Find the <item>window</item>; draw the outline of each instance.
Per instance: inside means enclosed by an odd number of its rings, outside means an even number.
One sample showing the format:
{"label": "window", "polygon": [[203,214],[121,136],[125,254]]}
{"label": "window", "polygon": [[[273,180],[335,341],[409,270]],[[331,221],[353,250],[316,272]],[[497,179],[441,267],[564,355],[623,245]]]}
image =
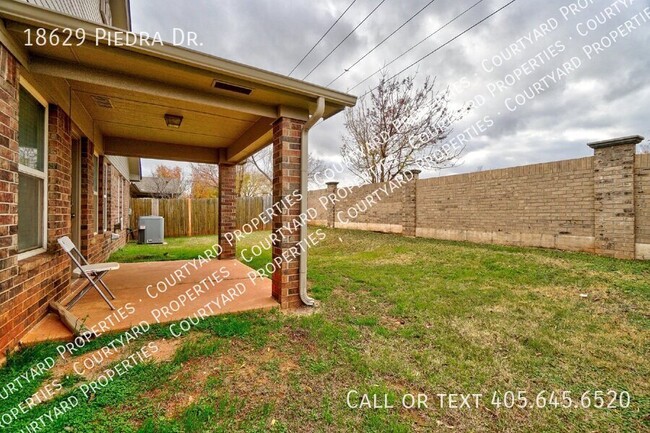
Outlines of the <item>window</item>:
{"label": "window", "polygon": [[47,129],[47,103],[25,82],[21,80],[21,85],[19,93],[19,146],[18,229],[18,248],[19,258],[27,257],[45,251],[46,239],[46,226],[47,204],[46,190],[47,186]]}
{"label": "window", "polygon": [[103,164],[102,181],[103,197],[102,204],[102,226],[103,232],[109,231],[108,226],[108,166],[105,161]]}
{"label": "window", "polygon": [[99,159],[97,155],[94,155],[93,160],[94,164],[93,165],[93,218],[95,230],[94,234],[97,234],[99,230],[98,206],[99,206],[98,194],[99,184]]}

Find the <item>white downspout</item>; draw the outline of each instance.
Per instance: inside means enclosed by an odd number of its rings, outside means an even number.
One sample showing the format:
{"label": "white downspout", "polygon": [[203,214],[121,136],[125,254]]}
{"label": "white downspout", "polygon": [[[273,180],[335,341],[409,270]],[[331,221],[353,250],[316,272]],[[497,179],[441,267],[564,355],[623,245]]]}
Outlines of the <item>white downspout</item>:
{"label": "white downspout", "polygon": [[[304,126],[302,133],[301,156],[301,214],[305,216],[308,209],[308,136],[309,129],[315,125],[323,117],[325,106],[325,101],[323,97],[318,97],[316,109]],[[301,301],[308,306],[314,306],[315,300],[307,295],[307,253],[308,249],[304,248],[300,256],[300,290],[299,290]],[[307,236],[307,225],[306,223],[301,226],[300,233],[300,242],[304,247]]]}

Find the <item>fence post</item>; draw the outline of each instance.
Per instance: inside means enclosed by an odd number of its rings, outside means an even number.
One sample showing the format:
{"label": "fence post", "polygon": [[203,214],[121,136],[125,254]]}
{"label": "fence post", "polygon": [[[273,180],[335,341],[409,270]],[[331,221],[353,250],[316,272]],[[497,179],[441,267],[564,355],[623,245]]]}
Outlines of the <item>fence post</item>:
{"label": "fence post", "polygon": [[417,220],[416,222],[417,210],[416,206],[417,198],[417,182],[419,178],[420,170],[411,170],[405,172],[403,175],[407,183],[403,187],[402,228],[402,235],[410,237],[416,237]]}
{"label": "fence post", "polygon": [[329,199],[327,203],[327,228],[335,228],[335,222],[336,212],[335,210],[336,206],[336,202],[337,186],[339,182],[327,182],[327,194]]}
{"label": "fence post", "polygon": [[644,139],[637,135],[596,142],[587,143],[595,151],[593,167],[594,172],[595,234],[595,249],[597,254],[619,258],[635,259],[635,220],[634,177],[636,145]]}
{"label": "fence post", "polygon": [[187,236],[192,238],[192,201],[191,197],[186,199],[187,206],[187,210],[188,218],[187,216],[188,224],[188,232]]}

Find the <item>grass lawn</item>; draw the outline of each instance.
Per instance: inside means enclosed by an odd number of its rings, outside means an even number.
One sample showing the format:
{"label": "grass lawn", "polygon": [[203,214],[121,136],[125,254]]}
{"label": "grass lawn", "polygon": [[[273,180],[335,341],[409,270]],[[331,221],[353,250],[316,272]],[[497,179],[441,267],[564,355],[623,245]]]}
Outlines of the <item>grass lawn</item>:
{"label": "grass lawn", "polygon": [[[40,431],[57,432],[330,432],[487,431],[512,432],[650,432],[650,262],[621,261],[577,253],[404,238],[392,235],[328,229],[326,239],[312,250],[309,259],[310,291],[322,304],[312,315],[289,315],[274,311],[221,316],[205,320],[182,338],[169,361],[144,363],[115,380]],[[112,258],[119,261],[191,259],[217,241],[214,237],[169,240],[169,246],[128,246]],[[594,405],[596,390],[628,391],[632,399],[628,409],[562,408],[561,392],[566,390],[577,404],[585,391]],[[15,354],[0,372],[0,387],[54,350],[54,344],[45,344]],[[76,389],[82,379],[73,375],[64,379],[65,394],[18,417],[9,430],[13,432],[52,409],[64,397],[81,394]],[[546,408],[505,408],[491,404],[494,392],[502,397],[506,391],[524,391],[532,404],[541,391]],[[392,409],[349,409],[345,400],[350,389],[376,396],[382,405],[386,393]],[[439,393],[482,393],[479,407],[456,409],[440,406]],[[405,393],[428,395],[428,408],[404,409],[400,400]],[[34,383],[0,403],[0,416],[39,387]],[[128,348],[134,351],[148,341],[172,337],[162,325]],[[115,336],[103,336],[83,351],[95,350]],[[238,246],[246,249],[264,236],[259,232]],[[270,260],[269,254],[253,265]]]}

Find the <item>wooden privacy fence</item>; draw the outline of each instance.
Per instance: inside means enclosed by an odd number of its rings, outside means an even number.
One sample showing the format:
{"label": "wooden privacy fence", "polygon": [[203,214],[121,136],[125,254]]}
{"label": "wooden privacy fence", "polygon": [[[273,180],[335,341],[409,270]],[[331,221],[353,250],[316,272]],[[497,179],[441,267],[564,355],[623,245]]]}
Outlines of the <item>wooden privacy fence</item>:
{"label": "wooden privacy fence", "polygon": [[[204,199],[165,199],[133,198],[130,203],[131,210],[130,221],[130,227],[137,229],[140,216],[158,215],[164,217],[165,237],[176,237],[210,235],[216,235],[218,231],[218,198]],[[261,197],[239,197],[237,204],[237,227],[241,228],[244,224],[250,221],[272,205],[272,196],[263,196]],[[271,230],[271,223],[258,227],[259,230]]]}

